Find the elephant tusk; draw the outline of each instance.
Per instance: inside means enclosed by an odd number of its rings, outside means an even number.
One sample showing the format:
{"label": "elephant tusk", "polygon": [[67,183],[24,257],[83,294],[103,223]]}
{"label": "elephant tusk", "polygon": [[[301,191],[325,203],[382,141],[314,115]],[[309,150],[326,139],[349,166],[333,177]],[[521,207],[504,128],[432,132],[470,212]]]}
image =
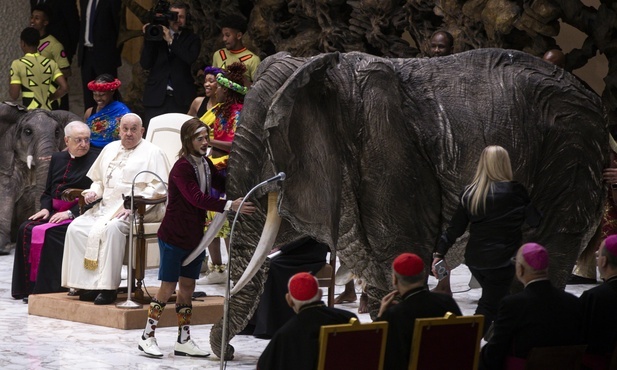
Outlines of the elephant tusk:
{"label": "elephant tusk", "polygon": [[231,296],[239,291],[252,279],[264,262],[272,248],[282,220],[277,211],[276,203],[278,195],[275,191],[268,194],[268,205],[267,218],[258,244],[249,264],[240,278],[231,291]]}
{"label": "elephant tusk", "polygon": [[31,169],[32,165],[33,157],[32,155],[28,155],[27,158],[27,165],[28,169]]}

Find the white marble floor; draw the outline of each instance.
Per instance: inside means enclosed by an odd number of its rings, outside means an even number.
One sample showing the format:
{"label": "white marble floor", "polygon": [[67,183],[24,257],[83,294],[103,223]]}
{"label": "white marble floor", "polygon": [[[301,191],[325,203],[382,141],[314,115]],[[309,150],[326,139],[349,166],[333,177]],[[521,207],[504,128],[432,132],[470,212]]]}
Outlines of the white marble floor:
{"label": "white marble floor", "polygon": [[[161,359],[154,359],[143,356],[137,348],[137,339],[142,330],[122,330],[28,315],[27,306],[20,300],[15,300],[11,297],[10,288],[12,274],[13,254],[6,256],[0,256],[0,369],[112,369],[116,368],[129,369],[219,369],[219,360],[214,356],[204,359],[179,357],[173,356],[173,343],[176,337],[176,328],[157,328],[157,336],[160,348],[168,354]],[[227,369],[254,369],[258,357],[269,341],[256,339],[251,336],[237,336],[230,341],[236,350],[234,360],[227,363]],[[473,314],[480,293],[480,289],[468,289],[469,273],[464,265],[452,271],[452,287],[455,292],[454,297],[460,306],[464,314]],[[211,325],[199,325],[191,328],[192,337],[202,348],[209,349],[208,339]],[[202,290],[212,295],[223,294],[222,284],[212,286],[198,286],[198,290]],[[158,286],[157,270],[148,270],[146,278],[147,286]],[[577,295],[589,287],[584,285],[568,286],[567,290]],[[357,313],[357,302],[337,306]],[[359,315],[362,322],[370,322],[370,318],[367,314]],[[428,285],[433,286],[437,283],[432,277]]]}

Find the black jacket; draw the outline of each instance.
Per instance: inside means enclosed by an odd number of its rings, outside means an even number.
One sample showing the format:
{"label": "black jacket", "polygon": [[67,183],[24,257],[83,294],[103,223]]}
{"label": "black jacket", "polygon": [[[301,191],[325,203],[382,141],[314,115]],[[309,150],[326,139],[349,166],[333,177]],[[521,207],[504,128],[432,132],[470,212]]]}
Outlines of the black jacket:
{"label": "black jacket", "polygon": [[200,39],[189,29],[183,29],[169,47],[166,41],[144,41],[144,46],[141,54],[140,63],[142,68],[150,71],[144,88],[143,103],[145,107],[158,107],[164,103],[168,83],[173,89],[173,97],[177,105],[188,107],[196,96],[196,88],[191,71],[191,66],[196,60],[199,55],[201,47]]}
{"label": "black jacket", "polygon": [[608,354],[614,349],[617,342],[617,321],[614,316],[617,312],[617,275],[604,283],[598,286],[586,291],[581,295],[581,299],[583,307],[583,336],[588,346],[587,350],[592,353],[599,354]]}
{"label": "black jacket", "polygon": [[444,255],[454,243],[465,231],[469,224],[469,240],[466,247],[465,256],[465,263],[469,266],[479,269],[499,268],[507,266],[521,244],[522,236],[521,227],[525,221],[532,227],[537,227],[540,221],[536,211],[530,204],[530,199],[524,186],[517,182],[496,182],[492,191],[487,196],[485,210],[476,215],[471,214],[465,205],[466,201],[462,200],[453,216],[447,229],[440,237],[435,251]]}
{"label": "black jacket", "polygon": [[546,279],[529,283],[522,292],[503,298],[499,310],[497,318],[494,322],[494,334],[486,345],[482,348],[480,366],[481,370],[489,370],[502,369],[507,356],[526,358],[531,349],[535,347],[572,345],[581,344],[582,340],[580,333],[581,321],[581,307],[579,299],[573,295],[556,288]]}
{"label": "black jacket", "polygon": [[[386,352],[384,364],[384,369],[393,370],[407,370],[410,359],[411,345],[413,336],[416,318],[426,318],[443,317],[447,312],[451,312],[459,316],[462,315],[458,306],[451,296],[443,294],[429,292],[426,288],[422,287],[410,291],[403,295],[399,303],[388,308],[376,321],[388,321],[388,334]],[[446,353],[448,349],[443,349]]]}
{"label": "black jacket", "polygon": [[[121,0],[109,0],[99,1],[97,3],[94,21],[93,41],[93,58],[92,62],[96,71],[107,71],[106,73],[110,73],[109,71],[115,71],[121,64],[121,56],[122,46],[117,47],[120,23]],[[79,59],[79,65],[81,66],[83,62],[84,52],[85,29],[86,25],[85,16],[89,0],[80,0],[80,8],[82,11],[82,16],[80,28],[78,55]]]}

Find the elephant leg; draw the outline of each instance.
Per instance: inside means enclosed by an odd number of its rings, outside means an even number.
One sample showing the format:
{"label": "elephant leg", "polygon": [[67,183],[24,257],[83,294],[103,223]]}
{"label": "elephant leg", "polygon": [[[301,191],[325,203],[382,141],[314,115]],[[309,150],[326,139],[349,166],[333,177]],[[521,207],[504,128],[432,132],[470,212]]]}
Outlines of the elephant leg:
{"label": "elephant leg", "polygon": [[[228,309],[227,338],[226,336],[227,346],[225,350],[225,360],[233,360],[235,348],[227,343],[238,333],[245,328],[257,308],[265,283],[267,275],[262,268],[250,281],[247,285],[229,300]],[[223,320],[213,325],[210,334],[210,345],[213,352],[216,356],[221,357],[223,326]],[[242,270],[237,273],[232,273],[232,280],[236,280],[242,275]],[[235,265],[246,266],[251,256],[243,264],[237,261],[237,257],[233,258],[236,262]]]}
{"label": "elephant leg", "polygon": [[[13,214],[14,210],[14,199],[6,194],[5,194],[0,197],[0,203],[2,206],[2,214],[3,222],[0,222],[0,255],[5,255],[9,254],[12,247],[11,242],[11,238],[12,224],[14,220]],[[4,188],[8,190],[10,188]]]}
{"label": "elephant leg", "polygon": [[381,303],[381,299],[389,292],[367,284],[366,289],[366,293],[368,296],[368,311],[370,315],[372,320],[376,319]]}
{"label": "elephant leg", "polygon": [[573,275],[586,279],[596,280],[596,263],[595,254],[599,247],[602,241],[602,228],[603,227],[599,226],[596,231],[596,232],[590,241],[577,260],[576,265],[573,271]]}

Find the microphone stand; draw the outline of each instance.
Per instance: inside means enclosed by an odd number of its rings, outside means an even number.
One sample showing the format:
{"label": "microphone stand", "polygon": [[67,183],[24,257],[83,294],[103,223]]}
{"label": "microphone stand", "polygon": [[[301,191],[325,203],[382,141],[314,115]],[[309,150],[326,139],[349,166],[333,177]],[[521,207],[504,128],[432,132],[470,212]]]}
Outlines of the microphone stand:
{"label": "microphone stand", "polygon": [[230,273],[231,269],[233,237],[236,221],[245,202],[255,190],[271,182],[279,180],[284,182],[286,175],[282,171],[272,178],[264,181],[255,186],[245,195],[238,208],[234,217],[230,231],[229,244],[228,267],[226,273],[226,285],[224,305],[224,310],[221,346],[220,366],[220,370],[224,369],[225,361],[225,355],[227,343],[227,331],[229,310],[230,290]]}
{"label": "microphone stand", "polygon": [[127,266],[128,273],[127,280],[127,301],[115,305],[119,308],[134,309],[141,308],[144,306],[137,303],[132,300],[133,268],[134,257],[133,248],[134,240],[133,236],[134,222],[134,187],[136,179],[141,173],[150,173],[159,179],[167,192],[167,187],[161,177],[157,174],[148,170],[137,172],[132,182],[131,189],[129,223],[129,266]]}

